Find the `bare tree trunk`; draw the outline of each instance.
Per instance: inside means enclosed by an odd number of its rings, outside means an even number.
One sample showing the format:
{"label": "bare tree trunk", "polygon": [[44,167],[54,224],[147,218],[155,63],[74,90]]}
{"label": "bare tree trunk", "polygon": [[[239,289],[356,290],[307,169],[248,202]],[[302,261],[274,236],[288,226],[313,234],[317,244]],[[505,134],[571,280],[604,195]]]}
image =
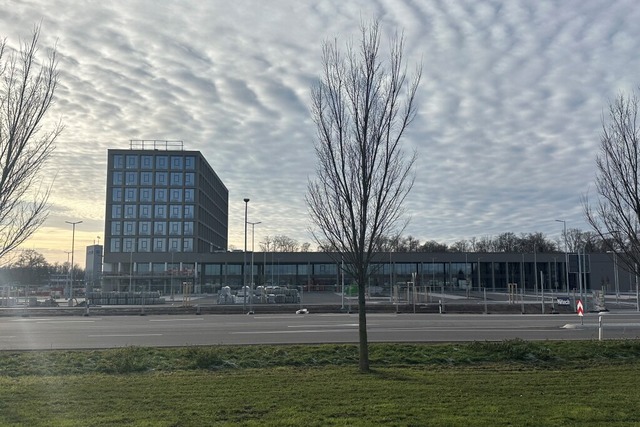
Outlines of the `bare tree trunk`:
{"label": "bare tree trunk", "polygon": [[315,147],[318,159],[317,178],[309,182],[306,199],[312,221],[317,229],[312,231],[315,241],[340,263],[344,260],[346,270],[358,283],[360,366],[362,372],[369,372],[368,342],[366,322],[365,288],[370,272],[369,267],[383,237],[400,235],[398,222],[403,213],[403,203],[413,184],[412,168],[416,155],[405,158],[400,146],[401,136],[415,116],[414,100],[420,78],[419,69],[413,81],[407,83],[402,59],[403,45],[402,37],[392,40],[388,61],[381,61],[379,51],[380,38],[378,22],[374,22],[370,27],[361,26],[361,41],[357,48],[349,43],[345,54],[337,48],[336,43],[325,43],[323,47],[323,73],[319,83],[312,92],[312,113],[318,134]]}
{"label": "bare tree trunk", "polygon": [[48,132],[41,132],[41,123],[52,102],[58,79],[57,62],[55,50],[50,54],[47,62],[38,67],[36,57],[38,50],[39,27],[36,27],[30,40],[22,44],[19,53],[5,54],[6,41],[0,42],[0,77],[2,84],[0,91],[0,165],[2,169],[0,176],[0,259],[20,245],[40,227],[48,215],[48,202],[51,186],[43,186],[38,175],[54,149],[54,141],[63,128],[59,124]]}
{"label": "bare tree trunk", "polygon": [[358,308],[359,330],[359,368],[360,372],[369,372],[370,368],[369,360],[368,341],[366,314],[366,298],[364,277],[362,276],[358,282]]}

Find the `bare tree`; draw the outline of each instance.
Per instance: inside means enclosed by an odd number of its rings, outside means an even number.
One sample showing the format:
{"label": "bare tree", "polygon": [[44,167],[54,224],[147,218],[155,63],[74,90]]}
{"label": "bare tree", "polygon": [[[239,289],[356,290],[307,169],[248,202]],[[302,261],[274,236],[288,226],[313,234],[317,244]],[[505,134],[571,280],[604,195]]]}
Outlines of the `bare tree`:
{"label": "bare tree", "polygon": [[609,121],[603,120],[603,127],[600,139],[600,152],[596,158],[597,174],[595,183],[598,196],[595,206],[590,206],[587,195],[582,199],[586,219],[602,240],[609,243],[610,249],[621,255],[617,258],[626,265],[629,270],[637,273],[640,262],[640,237],[638,233],[640,229],[640,127],[638,113],[639,100],[635,93],[630,96],[619,95],[609,106]]}
{"label": "bare tree", "polygon": [[56,51],[54,49],[42,65],[37,62],[39,27],[35,27],[32,38],[20,44],[20,51],[10,51],[5,40],[0,41],[0,136],[0,165],[2,169],[0,179],[0,259],[20,245],[42,225],[48,214],[48,199],[51,187],[45,186],[39,178],[42,169],[54,149],[54,141],[63,128],[60,124],[45,132],[41,128],[43,119],[52,103],[58,79]]}
{"label": "bare tree", "polygon": [[359,44],[348,43],[344,52],[337,46],[337,41],[323,43],[322,74],[318,83],[313,89],[311,111],[317,129],[316,152],[318,160],[316,179],[310,179],[306,199],[314,229],[312,233],[317,243],[337,249],[333,255],[337,262],[344,261],[345,268],[355,279],[358,285],[359,343],[359,367],[362,372],[369,372],[369,361],[365,303],[365,286],[370,273],[370,265],[382,236],[395,235],[403,212],[403,203],[413,184],[412,168],[417,153],[407,158],[401,149],[400,140],[416,113],[414,101],[420,77],[419,68],[414,78],[408,80],[403,60],[404,39],[396,34],[390,41],[390,51],[385,63],[381,57],[379,23],[375,21],[369,25],[361,24],[361,39]]}

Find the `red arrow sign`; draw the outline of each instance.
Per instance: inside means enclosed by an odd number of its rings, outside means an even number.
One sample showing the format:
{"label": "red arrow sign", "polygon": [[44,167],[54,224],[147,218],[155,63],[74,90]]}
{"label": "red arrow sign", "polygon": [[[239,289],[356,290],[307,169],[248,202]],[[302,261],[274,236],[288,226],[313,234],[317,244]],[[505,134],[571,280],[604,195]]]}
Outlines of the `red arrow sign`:
{"label": "red arrow sign", "polygon": [[577,300],[576,306],[577,310],[577,314],[580,316],[583,316],[584,314],[584,310],[583,305],[581,300]]}

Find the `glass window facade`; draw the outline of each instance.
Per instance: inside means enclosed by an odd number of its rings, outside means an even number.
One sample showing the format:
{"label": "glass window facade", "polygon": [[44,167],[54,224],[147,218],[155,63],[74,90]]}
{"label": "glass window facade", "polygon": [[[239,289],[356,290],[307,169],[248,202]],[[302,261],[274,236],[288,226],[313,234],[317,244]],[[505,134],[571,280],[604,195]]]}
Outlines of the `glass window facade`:
{"label": "glass window facade", "polygon": [[163,188],[156,188],[155,191],[155,202],[167,202],[168,200],[168,190]]}
{"label": "glass window facade", "polygon": [[156,221],[154,223],[154,235],[166,235],[167,230],[166,227],[166,222]]}
{"label": "glass window facade", "polygon": [[142,155],[141,158],[141,168],[144,169],[152,169],[153,167],[153,156],[147,155]]}
{"label": "glass window facade", "polygon": [[124,156],[122,155],[114,155],[113,158],[113,165],[114,169],[123,169],[124,167]]}
{"label": "glass window facade", "polygon": [[171,156],[171,169],[176,170],[182,170],[183,168],[183,157],[181,156]]}
{"label": "glass window facade", "polygon": [[156,156],[156,169],[160,169],[164,170],[168,169],[168,156],[161,155],[157,155],[159,156]]}
{"label": "glass window facade", "polygon": [[[119,272],[121,267],[113,266],[114,262],[108,259],[110,252],[191,252],[202,251],[209,253],[212,248],[226,248],[227,228],[228,192],[213,170],[206,163],[200,161],[200,155],[195,155],[175,149],[157,149],[153,149],[109,150],[107,190],[107,216],[105,223],[105,266]],[[202,207],[196,204],[197,200],[203,201]],[[115,262],[119,265],[124,262],[118,258]],[[180,265],[184,265],[184,259],[180,259]]]}
{"label": "glass window facade", "polygon": [[185,159],[185,169],[188,170],[194,170],[195,168],[195,157],[193,156],[186,156]]}

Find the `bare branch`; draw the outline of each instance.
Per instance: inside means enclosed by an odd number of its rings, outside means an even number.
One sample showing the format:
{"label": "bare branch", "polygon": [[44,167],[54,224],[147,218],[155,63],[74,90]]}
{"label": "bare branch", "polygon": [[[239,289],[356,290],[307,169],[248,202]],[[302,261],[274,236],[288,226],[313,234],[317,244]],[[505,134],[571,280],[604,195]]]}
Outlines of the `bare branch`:
{"label": "bare branch", "polygon": [[360,44],[347,43],[345,51],[340,50],[336,41],[324,43],[322,51],[322,72],[320,80],[311,92],[311,112],[317,131],[315,149],[318,161],[316,178],[309,181],[306,199],[311,220],[315,227],[311,231],[318,246],[332,249],[338,263],[344,261],[345,269],[356,278],[359,288],[358,296],[360,323],[360,369],[368,371],[364,285],[371,273],[370,266],[376,251],[386,236],[399,234],[406,225],[401,219],[404,213],[403,204],[415,181],[412,170],[417,154],[406,156],[400,145],[401,138],[416,114],[415,98],[420,78],[420,68],[408,84],[403,58],[404,38],[396,34],[391,40],[388,57],[384,61],[380,52],[380,24],[376,21],[368,25],[361,25]]}
{"label": "bare branch", "polygon": [[44,222],[48,213],[48,202],[51,186],[45,186],[39,177],[42,168],[54,150],[54,141],[63,129],[59,123],[50,131],[43,131],[40,124],[52,103],[58,80],[56,49],[54,49],[44,64],[38,64],[37,59],[40,28],[36,26],[30,39],[22,43],[19,52],[7,53],[5,40],[0,45],[0,165],[2,169],[0,175],[0,258],[15,249],[35,232]]}

